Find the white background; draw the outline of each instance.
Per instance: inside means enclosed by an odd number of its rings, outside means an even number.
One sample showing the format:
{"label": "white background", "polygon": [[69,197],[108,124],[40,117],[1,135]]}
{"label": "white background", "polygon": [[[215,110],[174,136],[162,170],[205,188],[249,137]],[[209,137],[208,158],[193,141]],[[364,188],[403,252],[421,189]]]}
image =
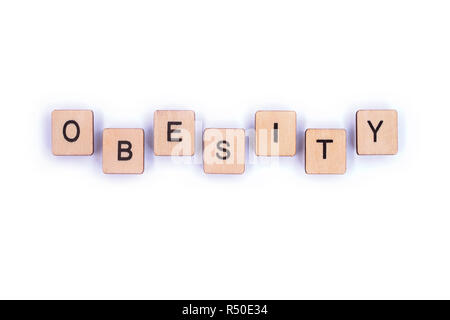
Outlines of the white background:
{"label": "white background", "polygon": [[[0,268],[0,298],[293,298],[450,298],[450,222],[448,196],[450,78],[449,15],[448,1],[211,1],[7,1],[0,2],[0,131],[1,135]],[[232,127],[252,129],[255,111],[262,109],[296,110],[298,117],[298,148],[296,157],[276,160],[255,159],[250,147],[246,172],[240,176],[204,175],[198,156],[184,163],[152,155],[152,112],[164,109],[193,109],[204,127]],[[95,114],[95,154],[91,157],[54,157],[50,149],[50,112],[56,108],[91,108]],[[146,133],[146,167],[144,175],[122,176],[103,175],[101,165],[101,131],[107,127],[143,127]],[[347,128],[348,138],[348,171],[344,176],[313,176],[304,174],[303,134],[306,128]],[[364,157],[355,155],[355,112],[361,108],[393,108],[399,111],[399,153],[395,156]]]}

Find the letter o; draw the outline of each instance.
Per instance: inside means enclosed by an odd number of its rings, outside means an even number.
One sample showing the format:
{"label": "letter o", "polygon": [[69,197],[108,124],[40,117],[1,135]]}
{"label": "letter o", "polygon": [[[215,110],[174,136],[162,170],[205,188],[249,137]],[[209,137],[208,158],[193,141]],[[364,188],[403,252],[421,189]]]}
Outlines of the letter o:
{"label": "letter o", "polygon": [[[63,135],[66,141],[67,140],[69,142],[73,142],[77,141],[80,135],[80,128],[77,122],[73,120],[66,121],[63,127]],[[68,137],[66,132],[67,128],[70,124],[73,124],[76,128],[76,133],[75,137],[71,138]]]}

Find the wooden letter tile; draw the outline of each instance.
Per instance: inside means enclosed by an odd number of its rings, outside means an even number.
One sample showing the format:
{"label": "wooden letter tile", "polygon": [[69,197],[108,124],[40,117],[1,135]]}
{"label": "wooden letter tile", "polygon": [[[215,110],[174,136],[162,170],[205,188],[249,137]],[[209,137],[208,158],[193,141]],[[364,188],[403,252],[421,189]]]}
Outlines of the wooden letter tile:
{"label": "wooden letter tile", "polygon": [[309,174],[344,174],[346,171],[346,131],[343,129],[308,129],[305,133],[305,171]]}
{"label": "wooden letter tile", "polygon": [[103,134],[103,172],[107,174],[119,173],[128,174],[142,174],[144,170],[144,129],[104,129]]}
{"label": "wooden letter tile", "polygon": [[255,115],[256,145],[256,156],[294,156],[296,153],[296,111],[258,111]]}
{"label": "wooden letter tile", "polygon": [[194,111],[183,111],[161,110],[157,110],[154,114],[154,154],[160,156],[169,156],[173,155],[180,156],[193,156],[195,149],[195,116]]}
{"label": "wooden letter tile", "polygon": [[360,155],[392,155],[397,154],[398,148],[398,116],[396,110],[361,110],[356,113],[356,133],[357,153]]}
{"label": "wooden letter tile", "polygon": [[228,174],[242,174],[245,169],[245,129],[205,129],[203,136],[203,167],[205,173]]}
{"label": "wooden letter tile", "polygon": [[72,155],[76,156],[87,155],[92,155],[94,150],[94,133],[93,112],[90,110],[54,110],[52,113],[52,151],[54,155],[61,156],[65,156]]}

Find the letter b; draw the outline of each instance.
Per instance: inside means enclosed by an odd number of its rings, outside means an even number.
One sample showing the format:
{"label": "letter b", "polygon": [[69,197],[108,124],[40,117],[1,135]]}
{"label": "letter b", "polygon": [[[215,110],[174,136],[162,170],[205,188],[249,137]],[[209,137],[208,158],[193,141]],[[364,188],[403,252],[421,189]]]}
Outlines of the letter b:
{"label": "letter b", "polygon": [[[130,141],[125,141],[119,140],[118,143],[118,161],[127,161],[131,159],[133,155],[132,150],[131,152],[132,145]],[[124,153],[126,153],[129,155],[125,156],[121,155]],[[125,145],[127,147],[122,147]]]}

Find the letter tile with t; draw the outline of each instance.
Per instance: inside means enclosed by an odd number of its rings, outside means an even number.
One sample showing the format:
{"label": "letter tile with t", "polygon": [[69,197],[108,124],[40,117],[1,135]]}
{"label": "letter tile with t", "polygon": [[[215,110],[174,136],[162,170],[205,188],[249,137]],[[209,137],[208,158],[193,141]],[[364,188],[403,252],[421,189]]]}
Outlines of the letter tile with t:
{"label": "letter tile with t", "polygon": [[144,129],[112,129],[110,128],[103,131],[103,172],[106,174],[142,174],[144,170]]}
{"label": "letter tile with t", "polygon": [[245,170],[245,129],[211,129],[204,129],[203,140],[203,168],[205,173],[226,174],[242,174]]}
{"label": "letter tile with t", "polygon": [[305,133],[305,170],[307,174],[344,174],[346,171],[346,133],[345,129],[308,129]]}
{"label": "letter tile with t", "polygon": [[54,110],[51,115],[52,129],[52,151],[54,155],[61,156],[72,156],[92,155],[94,150],[94,133],[93,112],[90,110]]}
{"label": "letter tile with t", "polygon": [[194,155],[195,147],[195,115],[194,111],[186,110],[157,110],[154,114],[154,153],[158,156],[190,156]]}

